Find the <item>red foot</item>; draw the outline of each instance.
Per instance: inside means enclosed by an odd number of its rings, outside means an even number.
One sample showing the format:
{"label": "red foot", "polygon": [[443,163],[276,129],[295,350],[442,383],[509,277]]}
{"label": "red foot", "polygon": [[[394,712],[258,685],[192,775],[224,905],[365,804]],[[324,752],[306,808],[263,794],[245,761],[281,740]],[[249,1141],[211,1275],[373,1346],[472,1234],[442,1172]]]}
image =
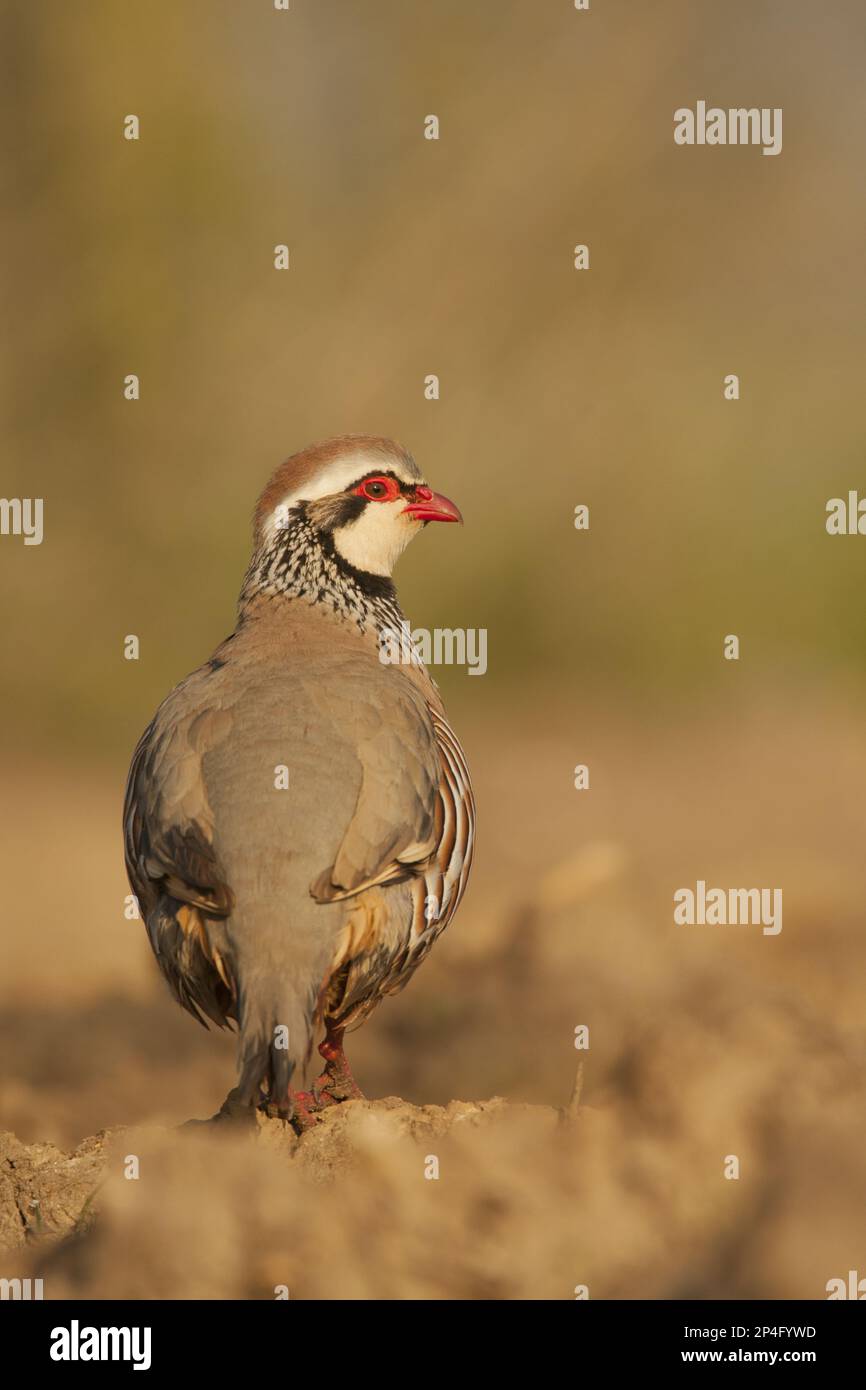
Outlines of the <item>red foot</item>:
{"label": "red foot", "polygon": [[289,1091],[289,1099],[292,1106],[291,1123],[298,1133],[302,1133],[314,1127],[317,1122],[317,1111],[321,1108],[317,1105],[314,1095],[310,1092],[295,1092]]}
{"label": "red foot", "polygon": [[318,1050],[325,1061],[324,1071],[313,1084],[313,1095],[318,1099],[320,1106],[324,1106],[339,1103],[349,1099],[363,1099],[364,1095],[356,1083],[343,1050],[342,1041],[344,1033],[343,1029],[333,1030],[329,1029]]}
{"label": "red foot", "polygon": [[329,1030],[318,1051],[325,1061],[324,1071],[313,1083],[310,1091],[289,1091],[284,1103],[278,1104],[271,1100],[265,1104],[265,1112],[289,1122],[298,1134],[306,1132],[317,1124],[324,1109],[351,1099],[363,1099],[364,1097],[353,1076],[342,1047],[343,1030]]}

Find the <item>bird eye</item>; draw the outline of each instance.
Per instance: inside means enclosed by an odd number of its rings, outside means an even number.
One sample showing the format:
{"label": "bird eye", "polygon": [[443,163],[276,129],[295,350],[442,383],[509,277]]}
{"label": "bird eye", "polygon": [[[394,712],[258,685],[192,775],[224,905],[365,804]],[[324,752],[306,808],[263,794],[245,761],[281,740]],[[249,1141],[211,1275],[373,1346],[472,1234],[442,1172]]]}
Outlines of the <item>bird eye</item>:
{"label": "bird eye", "polygon": [[370,500],[392,500],[399,495],[399,484],[392,478],[379,477],[366,480],[355,489],[355,493]]}

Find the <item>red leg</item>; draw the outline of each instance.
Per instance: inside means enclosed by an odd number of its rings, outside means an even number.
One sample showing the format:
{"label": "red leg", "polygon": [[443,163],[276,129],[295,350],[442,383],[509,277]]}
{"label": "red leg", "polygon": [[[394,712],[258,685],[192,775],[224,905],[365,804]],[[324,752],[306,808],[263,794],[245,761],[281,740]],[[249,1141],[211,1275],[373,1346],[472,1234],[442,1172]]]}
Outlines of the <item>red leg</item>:
{"label": "red leg", "polygon": [[318,1049],[325,1062],[325,1067],[322,1074],[313,1085],[313,1095],[318,1101],[320,1106],[335,1104],[350,1099],[363,1099],[364,1095],[355,1081],[343,1049],[344,1029],[328,1027],[325,1038]]}
{"label": "red leg", "polygon": [[325,1063],[324,1071],[313,1083],[310,1091],[289,1091],[284,1102],[276,1103],[273,1099],[265,1101],[263,1107],[268,1115],[291,1123],[296,1132],[300,1134],[314,1127],[324,1109],[351,1099],[364,1099],[363,1094],[354,1079],[342,1046],[344,1030],[329,1028],[318,1050]]}

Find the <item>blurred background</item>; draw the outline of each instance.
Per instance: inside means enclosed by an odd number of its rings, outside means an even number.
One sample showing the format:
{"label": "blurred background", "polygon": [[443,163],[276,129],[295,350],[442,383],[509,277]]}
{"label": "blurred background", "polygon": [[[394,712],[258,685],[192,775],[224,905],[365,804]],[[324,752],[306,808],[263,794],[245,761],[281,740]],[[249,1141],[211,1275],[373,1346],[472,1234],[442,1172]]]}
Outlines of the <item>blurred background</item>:
{"label": "blurred background", "polygon": [[[492,1096],[561,1106],[572,1090],[575,1026],[590,1025],[582,1097],[596,1124],[585,1188],[576,1193],[538,1158],[534,1189],[541,1226],[573,1208],[576,1275],[591,1267],[598,1295],[821,1297],[827,1279],[865,1265],[863,795],[866,756],[862,538],[827,536],[825,502],[863,486],[864,211],[866,14],[858,3],[596,3],[584,14],[566,0],[296,1],[282,14],[269,1],[5,2],[0,10],[3,261],[3,496],[45,498],[44,544],[0,537],[4,621],[0,715],[4,792],[0,814],[0,1128],[68,1146],[104,1127],[211,1115],[233,1080],[233,1040],[206,1034],[168,998],[138,923],[125,921],[120,809],[129,754],[160,698],[232,629],[255,496],[279,459],[320,437],[357,430],[397,436],[467,521],[420,538],[396,572],[404,609],[416,625],[488,629],[488,674],[434,671],[474,772],[481,829],[473,886],[425,969],[354,1038],[353,1065],[365,1091],[426,1104]],[[784,929],[674,927],[672,893],[696,882],[784,889]],[[784,108],[783,149],[676,147],[672,112],[697,103]],[[398,1252],[375,1296],[558,1297],[544,1246],[518,1256],[516,1283],[413,1284]],[[517,1211],[526,1156],[505,1146],[484,1181]],[[720,1178],[728,1153],[744,1161],[739,1187]],[[257,1292],[242,1271],[214,1295]],[[740,661],[722,660],[725,634],[740,636]],[[573,790],[574,764],[590,766],[590,791]],[[590,506],[590,531],[573,530],[576,504]],[[141,377],[141,400],[123,399],[127,373]],[[590,270],[574,271],[575,244],[590,246]],[[272,268],[277,243],[290,246],[290,271]],[[723,399],[726,374],[740,376],[740,401]],[[139,142],[122,138],[127,114],[141,118]],[[122,658],[128,633],[141,638],[140,661]],[[427,114],[440,118],[439,142],[422,138]],[[429,373],[440,376],[441,399],[423,397]]]}

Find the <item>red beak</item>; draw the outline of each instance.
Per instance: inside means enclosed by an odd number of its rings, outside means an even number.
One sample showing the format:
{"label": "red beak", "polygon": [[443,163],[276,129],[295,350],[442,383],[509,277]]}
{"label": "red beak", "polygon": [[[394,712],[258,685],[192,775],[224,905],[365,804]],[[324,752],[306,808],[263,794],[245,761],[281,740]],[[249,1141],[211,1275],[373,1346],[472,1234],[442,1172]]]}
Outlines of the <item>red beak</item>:
{"label": "red beak", "polygon": [[404,509],[404,513],[421,522],[431,521],[454,522],[462,523],[463,519],[458,507],[448,498],[431,490],[425,486],[420,486],[415,489],[415,500]]}

